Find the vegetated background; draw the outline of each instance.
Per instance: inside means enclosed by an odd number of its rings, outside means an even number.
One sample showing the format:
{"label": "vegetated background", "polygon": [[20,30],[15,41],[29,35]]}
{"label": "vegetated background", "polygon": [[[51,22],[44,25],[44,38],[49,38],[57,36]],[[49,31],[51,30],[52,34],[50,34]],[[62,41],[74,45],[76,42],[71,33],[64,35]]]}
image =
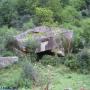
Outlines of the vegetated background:
{"label": "vegetated background", "polygon": [[[40,90],[40,87],[44,87],[50,80],[50,87],[54,90],[63,90],[66,88],[73,88],[73,90],[77,90],[81,88],[82,87],[88,89],[90,89],[90,39],[90,0],[0,0],[0,56],[10,56],[17,55],[17,54],[13,52],[8,50],[5,47],[9,39],[18,34],[22,32],[27,30],[27,29],[42,25],[49,26],[59,27],[73,30],[74,34],[73,43],[73,52],[69,54],[64,57],[50,56],[44,56],[37,64],[35,56],[36,57],[37,56],[33,53],[32,55],[25,55],[22,59],[22,57],[18,55],[20,57],[20,61],[16,65],[8,67],[8,68],[0,70],[0,86],[6,87],[8,88],[12,87],[23,88],[26,90],[25,88],[35,88],[36,90]],[[39,73],[38,78],[36,78],[37,76],[36,71],[34,71],[34,69],[38,71]],[[34,80],[36,83],[36,85],[34,85]],[[52,77],[49,80],[48,77]],[[40,82],[37,84],[38,80]],[[40,80],[37,79],[39,78]]]}

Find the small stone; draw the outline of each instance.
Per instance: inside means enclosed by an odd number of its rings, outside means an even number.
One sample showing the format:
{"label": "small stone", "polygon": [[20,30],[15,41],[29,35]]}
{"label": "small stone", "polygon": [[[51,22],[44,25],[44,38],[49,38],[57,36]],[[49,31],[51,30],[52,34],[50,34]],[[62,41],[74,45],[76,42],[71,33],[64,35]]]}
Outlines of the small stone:
{"label": "small stone", "polygon": [[18,61],[18,57],[14,56],[15,57],[0,57],[0,68],[4,68],[17,62]]}
{"label": "small stone", "polygon": [[66,90],[72,90],[72,88],[65,88],[67,89],[63,89]]}

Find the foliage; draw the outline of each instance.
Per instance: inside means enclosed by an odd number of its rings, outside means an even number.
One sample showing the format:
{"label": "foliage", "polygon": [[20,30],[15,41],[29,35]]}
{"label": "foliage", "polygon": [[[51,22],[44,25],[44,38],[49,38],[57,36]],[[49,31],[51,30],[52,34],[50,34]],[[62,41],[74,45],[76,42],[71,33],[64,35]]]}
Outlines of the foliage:
{"label": "foliage", "polygon": [[22,65],[22,71],[21,78],[20,78],[18,83],[19,87],[31,88],[32,82],[36,82],[37,80],[37,75],[35,69],[34,70],[32,63],[31,65],[30,61],[27,61],[25,58],[26,62],[25,60],[24,63]]}
{"label": "foliage", "polygon": [[4,50],[6,51],[2,51],[1,50],[0,55],[5,57],[8,56],[13,56],[15,54],[13,52],[9,51]]}
{"label": "foliage", "polygon": [[37,58],[37,56],[35,52],[36,52],[36,48],[38,47],[40,43],[39,42],[38,43],[36,39],[35,41],[35,39],[31,37],[30,40],[27,41],[25,46],[26,46],[28,53],[29,51],[28,57],[30,57],[31,61],[31,62],[35,62]]}
{"label": "foliage", "polygon": [[85,8],[86,3],[85,0],[69,0],[69,4],[78,10]]}
{"label": "foliage", "polygon": [[18,13],[21,15],[30,14],[31,15],[35,13],[35,9],[38,5],[39,4],[39,0],[18,0],[17,7]]}
{"label": "foliage", "polygon": [[29,79],[30,81],[30,79],[34,81],[37,81],[37,75],[36,71],[33,67],[33,66],[30,62],[26,61],[23,66],[23,68],[24,78]]}
{"label": "foliage", "polygon": [[7,40],[11,38],[9,37],[12,37],[19,32],[15,30],[17,29],[11,28],[10,29],[6,26],[5,26],[1,28],[0,29],[0,48],[3,49],[4,49],[7,43]]}
{"label": "foliage", "polygon": [[[21,75],[21,68],[17,65],[13,65],[13,66],[6,69],[4,69],[0,70],[0,87],[3,87],[9,89],[18,88],[18,82]],[[7,79],[7,77],[8,77],[8,78]]]}
{"label": "foliage", "polygon": [[[73,42],[73,50],[78,53],[72,53],[63,57],[52,56],[48,55],[48,56],[45,55],[40,61],[43,65],[39,66],[37,66],[42,74],[44,74],[44,78],[51,77],[52,85],[54,86],[53,89],[55,90],[59,89],[63,90],[66,89],[62,87],[72,86],[74,90],[78,90],[80,86],[84,85],[86,84],[90,90],[89,79],[90,75],[86,76],[79,74],[73,73],[68,72],[67,68],[68,66],[71,70],[75,70],[85,74],[89,73],[90,69],[90,51],[89,53],[90,43],[90,0],[0,0],[0,56],[11,56],[14,54],[10,51],[6,50],[5,45],[6,47],[7,42],[12,39],[12,37],[18,33],[20,33],[15,28],[19,28],[26,30],[35,26],[40,25],[55,26],[60,25],[60,26],[68,29],[72,29],[74,33]],[[36,61],[36,56],[35,51],[39,44],[34,40],[30,37],[32,39],[26,42],[26,46],[30,54],[26,54],[28,55],[22,59],[24,64],[20,67],[16,66],[11,66],[13,67],[1,70],[0,71],[0,86],[11,87],[11,88],[16,87],[22,87],[29,88],[31,89],[32,81],[33,78],[38,79],[33,67],[30,62],[32,62]],[[62,68],[62,64],[63,64],[67,66],[67,67]],[[23,61],[27,60],[28,60],[28,62],[24,62]],[[87,48],[88,45],[89,49],[84,49]],[[47,65],[47,67],[43,66],[44,65]],[[77,79],[77,77],[79,78],[81,79]],[[57,78],[62,77],[59,79]],[[13,28],[11,27],[16,27],[14,28]],[[60,67],[57,66],[61,65],[60,66]],[[3,26],[6,25],[8,26]]]}
{"label": "foliage", "polygon": [[90,70],[90,53],[88,49],[83,49],[80,53],[79,52],[77,56],[77,60],[79,67],[80,71],[83,73],[88,73]]}
{"label": "foliage", "polygon": [[73,40],[73,52],[78,52],[79,50],[84,48],[85,46],[85,39],[80,35],[84,32],[83,31],[80,27],[80,30],[78,27],[77,32],[75,29]]}
{"label": "foliage", "polygon": [[64,64],[69,67],[70,67],[71,70],[77,70],[78,68],[78,64],[76,60],[76,58],[73,54],[69,54],[65,57],[65,61]]}
{"label": "foliage", "polygon": [[25,46],[26,46],[27,49],[28,47],[29,52],[34,53],[37,47],[39,46],[39,42],[33,38],[31,36],[30,40],[27,41]]}
{"label": "foliage", "polygon": [[[69,86],[73,89],[76,90],[80,89],[81,86],[85,85],[85,88],[89,90],[90,88],[90,75],[79,74],[75,72],[71,72],[68,68],[62,65],[60,65],[57,67],[54,66],[54,67],[50,65],[46,66],[41,65],[43,64],[37,63],[36,62],[35,67],[39,70],[40,76],[42,80],[43,78],[43,82],[42,83],[44,83],[43,86],[46,86],[46,79],[50,79],[51,77],[51,84],[48,85],[54,90],[58,90],[58,87],[61,90],[63,90]],[[30,80],[30,83],[27,79],[28,84],[29,82],[30,88],[23,86],[26,84],[25,80],[24,82],[23,79],[21,80],[24,84],[25,83],[24,85],[22,84],[21,88],[18,84],[18,80],[19,82],[21,77],[22,72],[21,74],[22,70],[22,67],[20,67],[17,65],[14,66],[11,67],[11,68],[0,70],[0,86],[7,86],[9,88],[10,85],[11,88],[10,89],[14,89],[16,86],[16,89],[21,90],[31,90],[35,88],[35,89],[40,90],[40,89],[42,90],[42,88],[39,87],[43,87],[41,85],[37,86],[36,86],[33,88],[31,88],[32,83]],[[42,79],[41,75],[43,75],[43,77]],[[11,87],[15,86],[14,87],[14,88]],[[40,83],[42,82],[38,82]]]}
{"label": "foliage", "polygon": [[76,9],[71,6],[66,6],[63,10],[61,14],[61,18],[63,22],[75,22],[75,20],[77,20],[81,18],[80,14]]}
{"label": "foliage", "polygon": [[[25,16],[31,16],[27,19],[30,20],[32,17],[32,19],[36,19],[34,20],[38,22],[34,22],[35,25],[43,25],[41,24],[49,25],[47,24],[51,25],[56,22],[60,24],[62,23],[64,24],[66,22],[76,23],[78,26],[77,22],[78,23],[81,17],[82,16],[84,16],[85,13],[87,18],[88,16],[89,18],[89,1],[85,0],[13,0],[15,1],[9,0],[1,0],[0,7],[0,26],[5,25],[5,24],[9,26],[9,27],[13,26],[15,27],[19,27],[21,28],[26,21],[27,20],[22,20],[21,18]],[[82,17],[83,18],[85,17]]]}
{"label": "foliage", "polygon": [[39,4],[39,0],[27,0],[26,2],[27,8],[28,8],[31,15],[35,14],[35,10],[37,6],[38,8]]}
{"label": "foliage", "polygon": [[58,66],[58,65],[63,63],[64,58],[63,57],[59,57],[55,56],[46,55],[44,56],[43,57],[40,61],[43,65],[47,65]]}
{"label": "foliage", "polygon": [[30,28],[33,28],[34,26],[33,20],[31,18],[31,20],[25,23],[24,22],[23,29],[26,30]]}
{"label": "foliage", "polygon": [[50,9],[46,8],[41,8],[37,7],[36,10],[36,14],[39,20],[37,21],[42,25],[46,23],[48,23],[52,24],[53,22],[53,13]]}
{"label": "foliage", "polygon": [[89,70],[90,72],[90,53],[88,49],[84,49],[76,55],[70,54],[65,57],[65,62],[63,63],[71,69],[71,70],[75,70],[81,72],[79,73],[84,73],[85,74],[90,73]]}
{"label": "foliage", "polygon": [[15,3],[14,3],[10,0],[1,0],[0,3],[0,25],[5,25],[6,24],[10,25],[11,20],[14,18],[16,19],[18,14],[17,13],[15,6],[16,6]]}
{"label": "foliage", "polygon": [[31,62],[31,57],[29,56],[30,57],[26,56],[20,60],[24,60],[20,62],[21,68],[22,68],[21,77],[19,79],[18,85],[21,89],[22,87],[27,89],[30,88],[31,90],[32,85],[40,85],[39,79],[40,81],[41,76],[39,76],[38,68],[35,68],[36,66],[37,65]]}
{"label": "foliage", "polygon": [[54,58],[51,56],[44,56],[41,61],[42,64],[45,65],[50,65],[55,66],[56,65],[56,61],[55,58]]}
{"label": "foliage", "polygon": [[88,18],[81,21],[81,26],[83,30],[84,30],[82,35],[85,39],[86,43],[89,43],[90,39],[90,18]]}
{"label": "foliage", "polygon": [[46,5],[49,9],[53,11],[53,17],[55,21],[61,22],[61,17],[62,9],[62,5],[61,0],[48,0],[46,4]]}

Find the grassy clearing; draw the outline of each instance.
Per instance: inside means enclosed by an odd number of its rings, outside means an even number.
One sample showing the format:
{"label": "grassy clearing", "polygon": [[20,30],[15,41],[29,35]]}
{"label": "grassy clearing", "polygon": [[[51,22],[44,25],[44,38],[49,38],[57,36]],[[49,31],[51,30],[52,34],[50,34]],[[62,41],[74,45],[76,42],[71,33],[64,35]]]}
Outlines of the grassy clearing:
{"label": "grassy clearing", "polygon": [[[86,75],[82,74],[78,74],[74,72],[72,72],[66,67],[62,65],[61,65],[57,67],[49,66],[51,65],[44,66],[41,64],[40,63],[36,63],[35,65],[34,63],[34,67],[38,70],[41,80],[40,85],[34,87],[32,90],[34,89],[35,90],[42,90],[41,87],[41,86],[44,87],[45,87],[45,86],[49,80],[50,83],[49,88],[50,86],[51,90],[64,90],[66,88],[72,88],[74,90],[80,90],[81,87],[85,87],[87,89],[85,90],[90,90],[90,74]],[[15,86],[15,85],[19,79],[20,77],[21,67],[17,65],[13,65],[15,66],[6,69],[0,70],[0,86]],[[26,90],[27,89],[22,88],[22,89],[19,90]],[[30,90],[28,88],[27,90]]]}

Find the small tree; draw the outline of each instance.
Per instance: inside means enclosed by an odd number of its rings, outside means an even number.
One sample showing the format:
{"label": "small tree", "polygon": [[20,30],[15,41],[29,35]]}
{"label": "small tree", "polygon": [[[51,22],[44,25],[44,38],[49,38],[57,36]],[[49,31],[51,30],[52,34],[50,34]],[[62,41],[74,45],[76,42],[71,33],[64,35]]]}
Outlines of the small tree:
{"label": "small tree", "polygon": [[50,9],[46,8],[41,8],[37,7],[36,10],[36,15],[38,18],[38,20],[39,24],[43,25],[44,24],[48,24],[46,23],[51,24],[53,23],[53,13]]}

